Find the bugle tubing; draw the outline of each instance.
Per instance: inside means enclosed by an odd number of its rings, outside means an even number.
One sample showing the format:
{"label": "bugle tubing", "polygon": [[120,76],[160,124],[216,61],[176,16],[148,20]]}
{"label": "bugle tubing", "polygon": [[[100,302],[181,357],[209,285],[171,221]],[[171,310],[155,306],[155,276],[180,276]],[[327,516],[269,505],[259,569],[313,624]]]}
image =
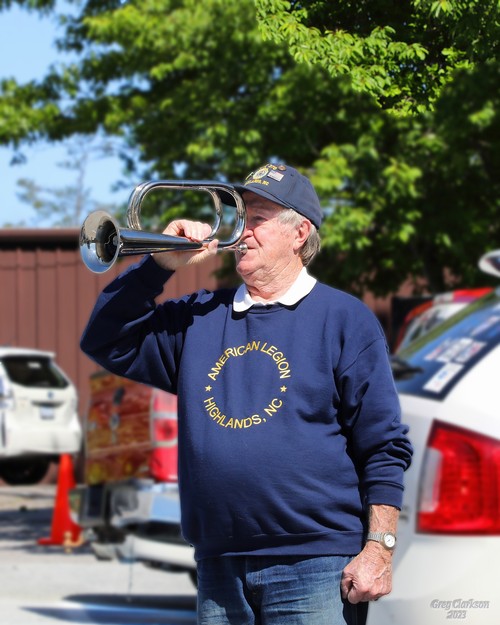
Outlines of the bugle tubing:
{"label": "bugle tubing", "polygon": [[[247,250],[245,243],[239,243],[246,225],[246,211],[242,197],[231,184],[212,181],[170,181],[151,181],[140,184],[135,188],[130,197],[127,212],[127,220],[128,228],[121,228],[115,219],[107,212],[98,210],[90,213],[83,223],[80,234],[80,250],[83,261],[88,268],[95,273],[102,273],[110,269],[120,257],[163,252],[197,250],[207,246],[215,237],[222,223],[223,211],[220,194],[229,195],[234,202],[236,211],[236,223],[230,238],[226,241],[219,242],[218,249],[222,251],[237,251],[244,254]],[[191,190],[207,192],[211,197],[216,214],[210,235],[204,241],[194,242],[184,237],[146,232],[141,229],[140,214],[145,196],[153,190],[162,188],[173,190]]]}

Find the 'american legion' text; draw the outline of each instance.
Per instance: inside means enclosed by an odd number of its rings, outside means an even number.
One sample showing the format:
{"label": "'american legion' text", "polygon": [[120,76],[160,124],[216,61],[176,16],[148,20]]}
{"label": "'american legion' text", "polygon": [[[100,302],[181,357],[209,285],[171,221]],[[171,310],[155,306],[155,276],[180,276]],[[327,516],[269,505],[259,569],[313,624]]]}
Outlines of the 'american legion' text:
{"label": "'american legion' text", "polygon": [[240,346],[227,348],[220,357],[212,368],[210,373],[208,373],[208,377],[215,381],[223,367],[229,358],[242,356],[252,351],[258,351],[268,355],[275,361],[279,372],[280,379],[290,378],[291,375],[290,366],[283,353],[279,351],[277,347],[273,345],[268,345],[267,342],[261,343],[261,341],[255,341]]}

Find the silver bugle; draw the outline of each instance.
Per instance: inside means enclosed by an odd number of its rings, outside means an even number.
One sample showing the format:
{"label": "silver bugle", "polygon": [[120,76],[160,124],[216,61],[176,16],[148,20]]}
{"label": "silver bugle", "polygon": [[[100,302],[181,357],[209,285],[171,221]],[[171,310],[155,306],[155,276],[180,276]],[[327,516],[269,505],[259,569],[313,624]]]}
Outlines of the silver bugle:
{"label": "silver bugle", "polygon": [[[80,250],[83,261],[88,268],[95,273],[102,273],[110,269],[119,257],[163,252],[196,250],[201,249],[214,239],[221,225],[223,213],[221,195],[228,194],[234,202],[236,210],[236,223],[230,238],[226,241],[219,242],[218,251],[234,251],[244,254],[247,250],[246,244],[240,243],[246,224],[246,211],[242,197],[231,184],[212,181],[175,181],[153,181],[142,183],[135,188],[130,197],[127,212],[128,228],[121,228],[115,219],[107,212],[100,210],[90,213],[83,223],[80,234]],[[173,190],[198,190],[206,192],[211,196],[216,215],[214,224],[208,238],[200,242],[194,242],[184,237],[146,232],[142,230],[140,222],[140,211],[145,197],[151,190],[165,188]]]}

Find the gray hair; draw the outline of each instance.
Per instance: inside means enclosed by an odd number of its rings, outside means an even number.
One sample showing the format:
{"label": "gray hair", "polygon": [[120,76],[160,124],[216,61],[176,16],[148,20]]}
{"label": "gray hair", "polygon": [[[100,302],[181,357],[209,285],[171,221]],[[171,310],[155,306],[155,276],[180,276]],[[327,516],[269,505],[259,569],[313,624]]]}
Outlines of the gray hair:
{"label": "gray hair", "polygon": [[[312,261],[316,254],[320,251],[321,243],[318,231],[315,225],[311,223],[311,230],[309,235],[299,252],[303,265],[306,266]],[[289,225],[293,227],[298,227],[302,222],[306,218],[294,210],[292,209],[285,208],[278,213],[278,221],[283,224]]]}

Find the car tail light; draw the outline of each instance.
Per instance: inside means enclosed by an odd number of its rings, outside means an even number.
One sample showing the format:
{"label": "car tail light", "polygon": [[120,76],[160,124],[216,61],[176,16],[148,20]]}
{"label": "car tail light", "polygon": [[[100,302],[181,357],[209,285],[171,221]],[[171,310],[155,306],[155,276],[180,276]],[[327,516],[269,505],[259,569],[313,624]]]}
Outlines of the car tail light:
{"label": "car tail light", "polygon": [[422,473],[417,528],[420,532],[466,534],[500,534],[500,441],[468,430],[439,422],[435,422],[432,429],[425,454]]}
{"label": "car tail light", "polygon": [[154,389],[151,404],[151,436],[153,449],[150,458],[150,473],[157,481],[168,482],[176,482],[178,478],[177,467],[178,440],[177,415],[177,399],[175,395]]}

